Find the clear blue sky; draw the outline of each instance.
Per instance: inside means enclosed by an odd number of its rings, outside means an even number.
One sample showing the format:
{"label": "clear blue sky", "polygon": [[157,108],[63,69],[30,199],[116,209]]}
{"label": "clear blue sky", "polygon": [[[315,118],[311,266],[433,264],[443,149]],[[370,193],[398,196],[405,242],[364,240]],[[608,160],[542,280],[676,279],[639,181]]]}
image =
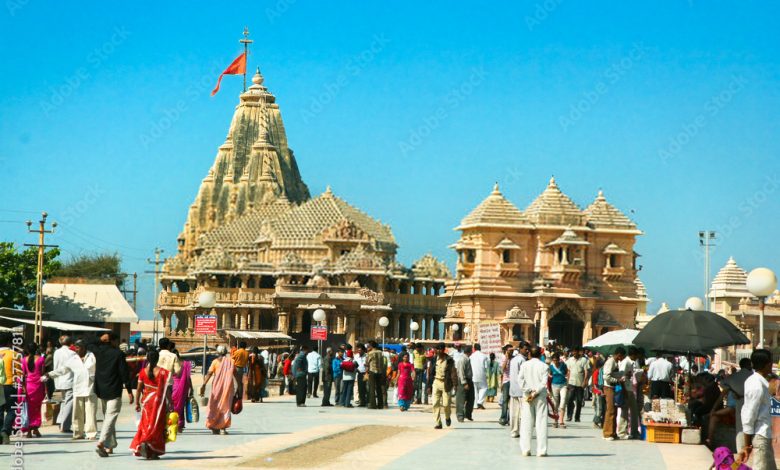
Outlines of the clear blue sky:
{"label": "clear blue sky", "polygon": [[[119,250],[129,271],[143,271],[155,245],[172,254],[189,205],[224,139],[241,85],[239,77],[227,77],[215,99],[208,95],[219,73],[241,51],[237,41],[247,24],[255,41],[248,66],[260,66],[279,105],[304,178],[315,195],[331,184],[338,195],[392,226],[400,247],[399,259],[407,264],[429,251],[453,265],[455,256],[446,247],[458,237],[451,229],[500,182],[505,195],[523,209],[545,186],[551,174],[576,202],[585,207],[602,187],[608,199],[633,217],[645,232],[637,247],[654,312],[663,300],[679,307],[689,295],[703,295],[703,274],[697,232],[706,228],[720,232],[712,274],[732,255],[745,268],[766,265],[780,271],[778,252],[780,168],[779,6],[762,2],[579,2],[552,0],[475,3],[427,2],[355,2],[348,4],[291,0],[240,2],[89,2],[81,5],[30,0],[9,0],[0,11],[0,189],[0,240],[30,241],[21,222],[46,209],[63,227],[52,239],[68,254]],[[141,286],[141,314],[150,317],[152,284],[147,276]]]}

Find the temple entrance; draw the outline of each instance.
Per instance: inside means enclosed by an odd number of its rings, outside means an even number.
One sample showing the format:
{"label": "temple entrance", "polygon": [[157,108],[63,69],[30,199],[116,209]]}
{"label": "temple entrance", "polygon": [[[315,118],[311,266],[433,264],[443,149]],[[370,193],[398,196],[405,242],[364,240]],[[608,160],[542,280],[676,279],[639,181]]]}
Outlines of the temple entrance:
{"label": "temple entrance", "polygon": [[582,342],[584,327],[583,322],[573,314],[566,310],[562,310],[551,319],[548,324],[549,332],[549,339],[554,340],[558,343],[566,347],[582,346]]}

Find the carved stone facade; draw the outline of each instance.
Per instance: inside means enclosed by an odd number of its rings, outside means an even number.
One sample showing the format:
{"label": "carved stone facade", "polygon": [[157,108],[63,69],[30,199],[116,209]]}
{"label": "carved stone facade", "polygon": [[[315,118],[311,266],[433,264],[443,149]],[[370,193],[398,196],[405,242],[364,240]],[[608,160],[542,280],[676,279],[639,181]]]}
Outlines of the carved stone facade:
{"label": "carved stone facade", "polygon": [[385,332],[388,338],[412,338],[409,324],[415,320],[420,326],[416,338],[438,338],[438,321],[445,313],[446,299],[441,296],[450,274],[445,264],[426,254],[410,270],[396,262],[397,245],[390,228],[339,198],[329,189],[313,199],[301,178],[292,152],[288,147],[279,109],[258,71],[249,90],[241,94],[228,135],[199,190],[179,239],[179,253],[165,263],[159,304],[166,334],[176,336],[178,342],[197,342],[194,333],[194,314],[206,312],[197,305],[198,295],[205,290],[216,292],[219,333],[226,336],[232,330],[281,332],[306,341],[314,310],[326,310],[326,327],[337,339],[351,342],[382,337],[378,319],[385,315],[391,321]]}
{"label": "carved stone facade", "polygon": [[[569,346],[579,345],[611,329],[634,327],[637,315],[644,315],[648,300],[643,286],[638,278],[634,246],[637,236],[642,233],[631,220],[609,203],[601,192],[592,204],[582,211],[560,188],[552,178],[544,192],[523,211],[504,198],[497,185],[491,194],[467,216],[456,229],[461,232],[460,239],[452,247],[458,254],[457,277],[447,283],[447,296],[450,302],[445,320],[448,338],[476,340],[477,325],[484,321],[496,321],[502,325],[502,336],[505,341],[527,340],[539,343],[555,340]],[[451,327],[459,324],[457,332]]]}

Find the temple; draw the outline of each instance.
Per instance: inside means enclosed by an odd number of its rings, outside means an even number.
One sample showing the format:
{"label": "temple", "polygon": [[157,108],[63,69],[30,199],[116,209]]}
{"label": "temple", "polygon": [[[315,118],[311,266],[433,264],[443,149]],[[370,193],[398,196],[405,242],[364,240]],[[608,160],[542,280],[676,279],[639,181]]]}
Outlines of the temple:
{"label": "temple", "polygon": [[[753,343],[746,348],[751,348],[757,345],[759,341],[759,319],[760,311],[759,300],[748,291],[747,286],[748,272],[738,265],[734,258],[730,257],[726,264],[720,270],[712,281],[709,293],[712,311],[723,316],[739,327]],[[780,291],[776,291],[773,295],[767,297],[765,301],[765,319],[764,326],[765,348],[776,348],[780,346]]]}
{"label": "temple", "polygon": [[[397,244],[390,228],[338,197],[330,188],[313,199],[300,175],[293,151],[289,148],[279,108],[258,69],[249,88],[242,94],[224,143],[219,148],[213,165],[203,180],[178,240],[178,254],[165,262],[159,306],[165,334],[176,337],[179,342],[196,342],[194,315],[208,313],[197,304],[198,295],[206,289],[217,294],[216,312],[220,336],[264,337],[287,335],[300,341],[308,341],[313,311],[323,309],[330,342],[364,340],[378,338],[436,338],[447,305],[443,290],[451,275],[446,265],[428,254],[408,268],[396,261]],[[390,320],[384,332],[378,321],[384,315]]]}
{"label": "temple", "polygon": [[637,316],[645,317],[648,300],[645,288],[639,278],[634,247],[637,236],[642,234],[634,222],[608,202],[602,191],[584,211],[561,191],[553,177],[542,193],[523,211],[503,196],[497,184],[487,198],[465,217],[455,229],[460,232],[460,238],[452,247],[458,255],[456,278],[446,283],[449,301],[445,320],[447,338],[476,340],[479,324],[486,322],[499,322],[503,342],[525,339],[546,344],[554,340],[568,346],[577,346],[611,329],[635,327]]}

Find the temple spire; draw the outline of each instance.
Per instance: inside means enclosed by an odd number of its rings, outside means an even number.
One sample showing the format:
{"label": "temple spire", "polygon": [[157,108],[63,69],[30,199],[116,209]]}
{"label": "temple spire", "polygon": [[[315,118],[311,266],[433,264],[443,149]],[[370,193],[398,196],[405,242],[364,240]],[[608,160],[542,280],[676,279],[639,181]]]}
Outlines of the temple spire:
{"label": "temple spire", "polygon": [[[244,45],[244,50],[245,60],[248,59],[248,45],[254,42],[252,40],[248,39],[249,33],[248,27],[245,27],[243,33],[244,38],[238,41]],[[246,67],[244,67],[243,80],[243,92],[246,92],[247,88],[246,83]],[[259,73],[259,68],[258,71]]]}

